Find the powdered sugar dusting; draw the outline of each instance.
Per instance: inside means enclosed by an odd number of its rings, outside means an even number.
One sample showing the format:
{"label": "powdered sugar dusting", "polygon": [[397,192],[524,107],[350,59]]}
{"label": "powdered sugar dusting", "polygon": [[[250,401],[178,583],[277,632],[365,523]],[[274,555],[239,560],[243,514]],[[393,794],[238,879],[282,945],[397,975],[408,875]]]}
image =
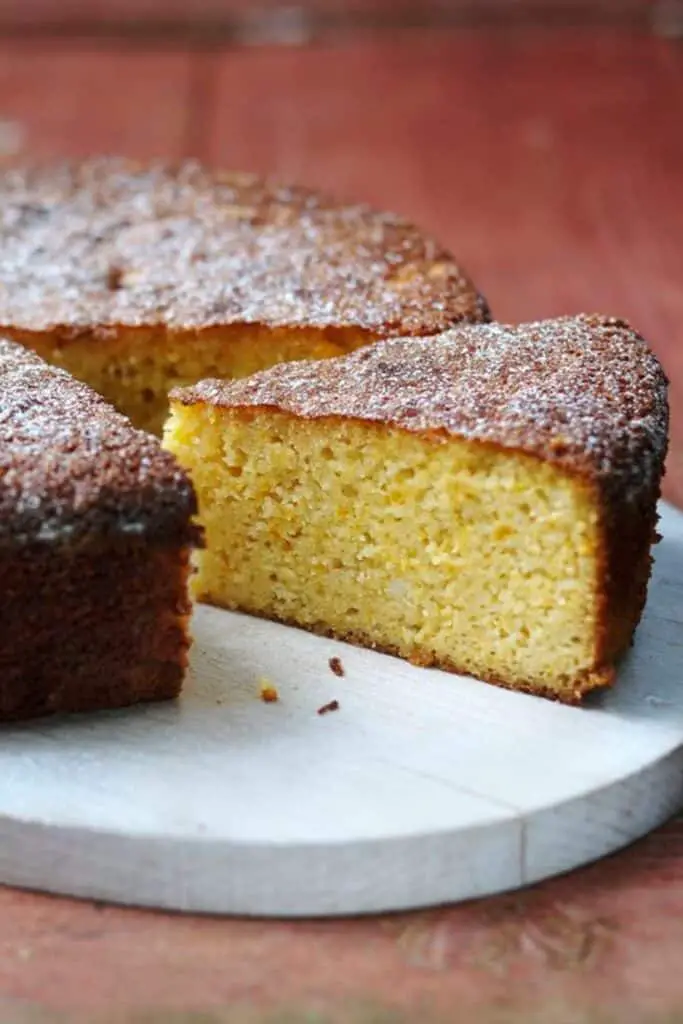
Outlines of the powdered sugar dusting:
{"label": "powdered sugar dusting", "polygon": [[441,432],[523,451],[594,476],[628,496],[651,492],[659,480],[666,451],[668,423],[667,382],[660,365],[641,337],[625,322],[607,317],[581,316],[515,326],[492,324],[457,328],[435,337],[390,340],[330,361],[283,364],[244,381],[226,382],[209,381],[173,394],[183,402],[203,401],[225,406],[272,406],[303,417],[343,416],[385,423],[416,432]]}
{"label": "powdered sugar dusting", "polygon": [[113,532],[129,536],[150,533],[159,539],[190,540],[194,532],[188,520],[195,510],[194,494],[187,478],[170,454],[162,450],[158,440],[138,430],[94,392],[62,370],[50,367],[34,354],[13,343],[0,339],[0,543],[45,542]]}
{"label": "powdered sugar dusting", "polygon": [[438,332],[458,322],[488,320],[487,305],[448,252],[400,218],[358,206],[344,206],[302,188],[289,188],[248,175],[210,174],[196,164],[139,166],[120,160],[94,160],[81,165],[9,170],[0,175],[0,325],[19,329],[103,332],[109,326],[164,326],[173,329],[198,329],[241,322],[289,327],[354,328],[385,336]]}

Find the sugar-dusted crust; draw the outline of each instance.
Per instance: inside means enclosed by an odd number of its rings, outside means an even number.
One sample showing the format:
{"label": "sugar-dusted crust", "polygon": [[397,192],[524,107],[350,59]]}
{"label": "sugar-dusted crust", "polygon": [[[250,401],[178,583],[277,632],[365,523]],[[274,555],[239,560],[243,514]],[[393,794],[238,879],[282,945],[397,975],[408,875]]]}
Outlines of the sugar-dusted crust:
{"label": "sugar-dusted crust", "polygon": [[197,501],[187,476],[156,440],[137,430],[84,385],[15,344],[0,339],[0,592],[3,596],[0,641],[0,721],[62,711],[84,711],[171,697],[179,692],[187,660],[189,603],[187,593],[190,553],[201,537],[193,521]]}
{"label": "sugar-dusted crust", "polygon": [[376,336],[433,334],[463,320],[475,322],[489,319],[487,304],[447,251],[402,219],[361,205],[346,206],[306,189],[289,187],[247,175],[210,173],[195,163],[143,167],[123,160],[101,159],[80,164],[8,169],[0,177],[0,331],[57,332],[63,342],[71,332],[91,332],[106,338],[108,328],[152,326],[184,331],[234,324],[330,329],[354,328]]}
{"label": "sugar-dusted crust", "polygon": [[171,455],[161,448],[158,440],[138,430],[94,392],[62,370],[47,365],[39,357],[16,344],[0,338],[0,547],[65,540],[74,543],[97,537],[143,537],[158,543],[186,545],[195,543],[198,532],[191,520],[196,511],[196,500],[190,480]]}
{"label": "sugar-dusted crust", "polygon": [[642,494],[649,501],[659,485],[667,445],[668,413],[666,376],[643,339],[626,322],[602,316],[577,316],[512,327],[496,323],[455,328],[435,338],[392,339],[329,361],[286,363],[239,381],[203,381],[192,387],[172,391],[171,400],[185,404],[201,403],[246,409],[270,406],[303,418],[344,417],[393,426],[420,434],[451,435],[535,455],[588,478],[624,502],[637,502]]}

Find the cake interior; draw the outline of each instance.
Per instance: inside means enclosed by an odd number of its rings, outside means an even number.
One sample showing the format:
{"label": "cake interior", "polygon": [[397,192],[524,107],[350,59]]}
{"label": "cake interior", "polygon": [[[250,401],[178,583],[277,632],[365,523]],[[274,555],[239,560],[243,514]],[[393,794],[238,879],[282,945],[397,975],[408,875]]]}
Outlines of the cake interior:
{"label": "cake interior", "polygon": [[135,426],[160,436],[168,410],[168,393],[173,387],[191,385],[204,378],[241,378],[281,362],[305,359],[323,359],[344,354],[375,341],[374,335],[360,329],[342,328],[275,329],[257,325],[242,324],[207,328],[197,331],[172,331],[164,327],[104,328],[95,336],[90,330],[67,337],[58,333],[42,333],[3,328],[3,333],[33,350],[48,362],[60,366],[98,392],[130,418]]}
{"label": "cake interior", "polygon": [[568,700],[608,680],[610,674],[595,664],[599,614],[600,525],[597,499],[589,484],[531,456],[442,435],[420,436],[403,430],[337,418],[301,419],[276,410],[225,408],[174,402],[164,441],[192,474],[208,545],[197,554],[196,597],[208,602],[265,616],[395,653],[423,665],[438,665]]}

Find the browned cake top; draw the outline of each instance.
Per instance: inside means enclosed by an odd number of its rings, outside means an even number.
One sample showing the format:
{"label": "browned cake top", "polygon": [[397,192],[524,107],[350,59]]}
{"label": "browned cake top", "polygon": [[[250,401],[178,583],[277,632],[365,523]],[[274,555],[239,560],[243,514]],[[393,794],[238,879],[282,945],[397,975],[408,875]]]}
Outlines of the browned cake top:
{"label": "browned cake top", "polygon": [[51,367],[20,346],[0,338],[0,545],[116,535],[149,537],[183,543],[195,539],[189,518],[196,510],[194,493],[188,479],[170,454],[162,450],[157,440],[139,431],[94,392],[59,369]]}
{"label": "browned cake top", "polygon": [[77,331],[116,325],[164,325],[178,329],[245,323],[292,327],[353,327],[384,335],[432,334],[463,320],[488,320],[487,305],[447,252],[402,219],[361,206],[343,206],[306,189],[286,187],[247,175],[211,174],[193,162],[176,167],[158,165],[144,168],[121,160],[96,160],[79,165],[11,169],[0,175],[0,326],[42,331],[61,327]]}
{"label": "browned cake top", "polygon": [[668,424],[667,381],[659,363],[640,336],[624,321],[598,316],[580,316],[514,326],[495,324],[459,327],[431,339],[414,338],[390,340],[329,361],[282,364],[247,379],[231,382],[207,381],[173,392],[171,397],[184,403],[205,402],[227,407],[273,407],[307,418],[342,416],[393,425],[414,432],[443,432],[541,456],[619,487],[625,495],[644,493],[658,483],[666,450]]}

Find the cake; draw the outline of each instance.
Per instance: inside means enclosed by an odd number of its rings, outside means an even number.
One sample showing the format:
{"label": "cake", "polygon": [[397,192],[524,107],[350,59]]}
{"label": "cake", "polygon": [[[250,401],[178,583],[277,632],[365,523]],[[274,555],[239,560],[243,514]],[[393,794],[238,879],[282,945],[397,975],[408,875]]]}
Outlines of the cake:
{"label": "cake", "polygon": [[189,603],[187,593],[190,553],[199,540],[199,529],[192,523],[197,501],[187,476],[156,439],[139,431],[88,387],[14,343],[0,339],[0,591],[3,595],[0,640],[0,721],[64,711],[82,711],[117,707],[143,701],[174,697],[179,692],[187,660]]}
{"label": "cake", "polygon": [[645,602],[667,439],[668,410],[666,377],[642,338],[623,320],[583,315],[513,327],[496,324],[459,327],[434,338],[396,338],[329,361],[282,364],[243,381],[207,381],[174,392],[164,442],[193,477],[208,545],[199,554],[195,589],[199,599],[396,654],[417,664],[466,673],[507,687],[574,703],[590,690],[612,683],[616,662],[630,644]]}
{"label": "cake", "polygon": [[449,253],[404,220],[360,206],[344,205],[302,188],[292,188],[247,175],[210,173],[196,164],[139,166],[121,159],[96,159],[81,164],[7,169],[0,176],[0,331],[88,383],[140,427],[160,434],[170,388],[208,377],[241,377],[284,360],[337,356],[385,337],[415,334],[433,335],[459,322],[489,320],[487,304]]}

